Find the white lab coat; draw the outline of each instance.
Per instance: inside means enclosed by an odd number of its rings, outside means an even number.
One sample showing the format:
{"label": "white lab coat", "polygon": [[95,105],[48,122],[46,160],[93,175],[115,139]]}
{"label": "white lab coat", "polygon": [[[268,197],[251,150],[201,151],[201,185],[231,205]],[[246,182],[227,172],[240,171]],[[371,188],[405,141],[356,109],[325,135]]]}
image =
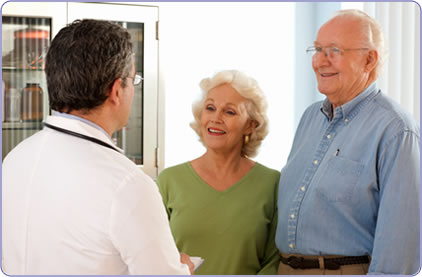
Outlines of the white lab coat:
{"label": "white lab coat", "polygon": [[[89,141],[56,131],[48,128],[44,129],[24,141],[11,151],[4,161],[2,168],[2,219],[4,272],[11,275],[62,274],[104,275],[127,274],[189,274],[188,266],[180,263],[180,257],[170,230],[166,212],[156,184],[121,153]],[[97,138],[112,145],[109,138],[101,131],[79,120],[55,116],[51,116],[45,121],[49,124]]]}

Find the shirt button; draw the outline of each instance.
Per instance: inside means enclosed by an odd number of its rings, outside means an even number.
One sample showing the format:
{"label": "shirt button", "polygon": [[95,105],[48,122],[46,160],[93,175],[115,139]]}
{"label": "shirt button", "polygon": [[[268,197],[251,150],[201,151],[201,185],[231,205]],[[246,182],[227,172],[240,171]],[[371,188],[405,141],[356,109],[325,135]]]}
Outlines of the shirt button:
{"label": "shirt button", "polygon": [[327,135],[327,139],[330,139],[331,137],[331,135]]}
{"label": "shirt button", "polygon": [[313,164],[314,163],[316,165],[320,162],[318,160],[314,160]]}
{"label": "shirt button", "polygon": [[294,244],[292,243],[290,243],[289,246],[289,248],[293,249],[294,248]]}
{"label": "shirt button", "polygon": [[303,185],[300,189],[301,191],[305,191],[306,189]]}
{"label": "shirt button", "polygon": [[293,215],[292,213],[290,216],[291,219],[294,219],[295,217],[294,213]]}

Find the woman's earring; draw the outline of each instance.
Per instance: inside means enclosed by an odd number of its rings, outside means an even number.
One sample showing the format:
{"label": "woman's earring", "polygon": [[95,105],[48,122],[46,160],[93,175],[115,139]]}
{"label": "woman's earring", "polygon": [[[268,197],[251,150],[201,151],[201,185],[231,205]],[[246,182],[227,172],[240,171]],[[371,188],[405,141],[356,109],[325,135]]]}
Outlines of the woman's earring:
{"label": "woman's earring", "polygon": [[245,145],[248,144],[249,140],[249,135],[246,135],[244,138],[244,143]]}

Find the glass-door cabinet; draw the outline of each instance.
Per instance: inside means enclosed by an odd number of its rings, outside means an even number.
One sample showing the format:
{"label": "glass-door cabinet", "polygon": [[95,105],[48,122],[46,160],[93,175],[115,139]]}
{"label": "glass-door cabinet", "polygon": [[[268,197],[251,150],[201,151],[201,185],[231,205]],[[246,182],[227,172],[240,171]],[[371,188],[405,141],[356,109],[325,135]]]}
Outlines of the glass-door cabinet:
{"label": "glass-door cabinet", "polygon": [[46,84],[44,76],[44,62],[45,52],[50,44],[51,24],[51,18],[43,18],[4,16],[2,18],[2,34],[4,38],[2,41],[2,88],[4,99],[2,130],[2,159],[18,143],[42,128],[42,122],[44,115],[48,113],[47,106],[45,102],[46,98],[43,94],[46,89]]}
{"label": "glass-door cabinet", "polygon": [[[127,29],[131,34],[135,57],[136,72],[144,78],[141,85],[135,87],[135,92],[128,124],[120,131],[113,134],[113,139],[117,146],[123,149],[126,156],[133,161],[149,175],[154,178],[158,172],[157,152],[158,148],[157,130],[158,90],[158,43],[157,36],[158,8],[118,3],[79,3],[73,2],[51,3],[27,3],[9,2],[3,7],[2,26],[2,74],[3,90],[2,159],[22,140],[43,128],[42,123],[46,116],[55,111],[49,111],[47,89],[44,68],[44,58],[51,40],[58,31],[67,24],[77,19],[94,19],[111,21],[120,25]],[[23,5],[32,5],[32,11],[28,11]],[[68,20],[58,26],[57,22],[64,18]],[[54,11],[65,13],[61,18]],[[5,9],[10,5],[14,9]]]}
{"label": "glass-door cabinet", "polygon": [[64,26],[66,10],[64,5],[40,3],[5,3],[2,9],[2,132],[2,160],[16,145],[42,128],[42,122],[49,113],[46,81],[44,70],[46,52],[51,40],[59,26]]}

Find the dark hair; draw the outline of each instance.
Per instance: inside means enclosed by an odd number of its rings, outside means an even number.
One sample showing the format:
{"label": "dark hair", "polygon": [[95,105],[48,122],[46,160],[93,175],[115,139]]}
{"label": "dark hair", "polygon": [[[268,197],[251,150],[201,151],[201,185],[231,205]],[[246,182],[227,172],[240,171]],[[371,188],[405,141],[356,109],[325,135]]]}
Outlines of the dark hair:
{"label": "dark hair", "polygon": [[126,86],[125,78],[129,76],[133,62],[132,45],[128,31],[119,25],[104,21],[92,20],[77,20],[60,30],[53,40],[47,53],[45,69],[46,73],[50,108],[62,112],[69,112],[73,110],[83,110],[88,111],[104,103],[115,80],[122,77],[122,86]]}

